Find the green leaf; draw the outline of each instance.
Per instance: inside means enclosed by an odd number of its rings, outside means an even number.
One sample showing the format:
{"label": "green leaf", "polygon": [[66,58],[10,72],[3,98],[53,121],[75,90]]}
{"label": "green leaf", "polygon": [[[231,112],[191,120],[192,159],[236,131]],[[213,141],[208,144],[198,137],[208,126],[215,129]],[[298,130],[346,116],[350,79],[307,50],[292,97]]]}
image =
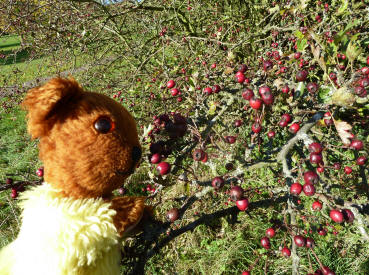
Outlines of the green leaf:
{"label": "green leaf", "polygon": [[343,30],[338,33],[334,38],[334,42],[338,47],[338,45],[344,37],[347,32],[356,26],[359,22],[360,21],[356,20],[354,21],[350,21]]}
{"label": "green leaf", "polygon": [[329,88],[320,88],[318,94],[318,98],[321,103],[326,103],[330,101],[331,99],[331,95],[330,93],[331,89]]}
{"label": "green leaf", "polygon": [[344,13],[348,6],[348,1],[346,0],[342,0],[342,4],[338,10],[336,15],[340,15]]}
{"label": "green leaf", "polygon": [[299,39],[297,42],[297,50],[301,52],[305,50],[304,49],[308,46],[307,41],[307,39]]}
{"label": "green leaf", "polygon": [[211,102],[210,105],[210,107],[208,111],[208,114],[213,115],[215,114],[216,108],[217,107],[215,103],[213,102]]}
{"label": "green leaf", "polygon": [[358,45],[357,46],[355,42],[354,44],[354,40],[351,39],[348,45],[346,52],[346,54],[348,58],[351,62],[355,60],[361,53],[362,52],[362,48]]}
{"label": "green leaf", "polygon": [[[363,116],[367,113],[369,112],[369,104],[364,105],[361,109],[360,107],[358,110],[359,114],[362,116]],[[369,140],[369,134],[367,139]]]}
{"label": "green leaf", "polygon": [[304,38],[304,35],[302,34],[303,33],[298,30],[297,29],[294,33],[294,34],[297,38],[302,39]]}

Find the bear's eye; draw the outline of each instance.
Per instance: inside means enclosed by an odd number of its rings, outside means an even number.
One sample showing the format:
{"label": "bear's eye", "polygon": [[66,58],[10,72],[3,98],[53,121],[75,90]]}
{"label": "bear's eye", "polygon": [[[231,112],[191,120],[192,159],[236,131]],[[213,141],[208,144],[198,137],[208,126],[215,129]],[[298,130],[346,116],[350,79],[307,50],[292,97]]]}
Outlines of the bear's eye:
{"label": "bear's eye", "polygon": [[115,125],[113,121],[108,117],[100,117],[95,121],[94,126],[95,130],[99,132],[99,133],[106,134],[113,131],[115,127]]}

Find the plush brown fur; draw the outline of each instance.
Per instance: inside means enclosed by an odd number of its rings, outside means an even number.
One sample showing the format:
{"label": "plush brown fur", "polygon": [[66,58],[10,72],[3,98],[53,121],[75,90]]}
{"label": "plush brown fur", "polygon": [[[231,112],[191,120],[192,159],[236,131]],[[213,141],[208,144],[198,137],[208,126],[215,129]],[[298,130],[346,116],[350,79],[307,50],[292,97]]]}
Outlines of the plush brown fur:
{"label": "plush brown fur", "polygon": [[[129,112],[116,102],[103,94],[84,91],[80,85],[73,79],[54,78],[44,85],[30,90],[22,104],[23,108],[27,110],[28,130],[33,138],[39,138],[40,157],[44,165],[44,177],[45,181],[57,188],[63,190],[63,195],[67,197],[80,198],[96,198],[101,197],[112,201],[112,206],[117,212],[114,222],[119,233],[123,233],[127,228],[136,224],[141,218],[145,209],[143,197],[123,197],[111,199],[112,191],[123,185],[124,181],[133,171],[137,164],[132,159],[132,146],[140,147],[135,122]],[[115,123],[115,129],[109,133],[101,134],[94,128],[94,124],[100,117],[108,117]]]}

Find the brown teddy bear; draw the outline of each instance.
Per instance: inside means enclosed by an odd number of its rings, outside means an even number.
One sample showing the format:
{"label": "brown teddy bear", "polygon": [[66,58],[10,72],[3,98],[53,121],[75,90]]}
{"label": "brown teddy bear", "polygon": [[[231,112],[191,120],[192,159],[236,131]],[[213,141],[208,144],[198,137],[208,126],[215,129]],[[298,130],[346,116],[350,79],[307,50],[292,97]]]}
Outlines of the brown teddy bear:
{"label": "brown teddy bear", "polygon": [[120,273],[121,254],[119,244],[120,237],[132,229],[140,220],[148,208],[144,206],[145,197],[113,197],[112,191],[121,186],[126,178],[133,173],[141,157],[141,149],[138,138],[135,121],[128,111],[115,101],[102,94],[84,91],[74,79],[54,78],[44,85],[30,90],[22,104],[28,113],[28,130],[33,138],[39,138],[40,158],[44,165],[44,183],[23,193],[20,198],[20,204],[22,211],[22,222],[18,238],[0,251],[0,275],[91,275],[96,274],[112,275]]}

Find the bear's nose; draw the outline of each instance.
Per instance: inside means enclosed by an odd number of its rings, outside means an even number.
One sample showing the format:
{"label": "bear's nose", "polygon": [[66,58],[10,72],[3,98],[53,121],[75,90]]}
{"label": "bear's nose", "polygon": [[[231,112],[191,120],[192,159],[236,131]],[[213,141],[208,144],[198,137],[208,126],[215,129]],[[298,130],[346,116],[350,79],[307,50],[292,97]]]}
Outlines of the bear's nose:
{"label": "bear's nose", "polygon": [[132,149],[132,160],[136,163],[141,159],[142,153],[141,149],[139,147],[135,146]]}

